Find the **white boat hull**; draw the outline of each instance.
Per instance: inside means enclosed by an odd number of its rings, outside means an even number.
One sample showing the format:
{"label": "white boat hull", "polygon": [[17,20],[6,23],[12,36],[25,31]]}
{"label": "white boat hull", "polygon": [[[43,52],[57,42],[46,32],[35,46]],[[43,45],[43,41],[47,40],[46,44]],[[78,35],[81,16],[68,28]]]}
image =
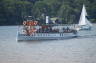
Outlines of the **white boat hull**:
{"label": "white boat hull", "polygon": [[18,34],[18,38],[17,39],[18,41],[29,40],[57,40],[55,39],[59,40],[57,39],[62,39],[75,37],[78,35],[71,33],[37,33],[35,34],[30,36],[22,34]]}
{"label": "white boat hull", "polygon": [[81,25],[80,30],[91,30],[91,27],[89,26],[82,26]]}

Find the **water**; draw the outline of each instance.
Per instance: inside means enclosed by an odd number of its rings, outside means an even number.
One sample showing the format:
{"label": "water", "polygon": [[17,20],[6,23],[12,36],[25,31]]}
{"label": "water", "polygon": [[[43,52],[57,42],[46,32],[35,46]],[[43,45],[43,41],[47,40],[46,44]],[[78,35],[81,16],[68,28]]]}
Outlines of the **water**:
{"label": "water", "polygon": [[61,40],[40,41],[29,41],[17,42],[16,40],[17,26],[1,26],[0,29],[0,63],[96,63],[96,26],[95,24],[92,30],[93,31],[85,31],[78,34],[82,36],[76,38],[72,38]]}

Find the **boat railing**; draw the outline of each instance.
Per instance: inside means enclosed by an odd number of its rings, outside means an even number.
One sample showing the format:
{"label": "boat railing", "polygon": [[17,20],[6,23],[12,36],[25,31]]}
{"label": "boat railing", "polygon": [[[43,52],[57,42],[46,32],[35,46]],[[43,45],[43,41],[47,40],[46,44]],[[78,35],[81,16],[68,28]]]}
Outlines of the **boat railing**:
{"label": "boat railing", "polygon": [[27,36],[32,37],[63,37],[67,34],[63,33],[34,33],[30,35],[24,34],[20,34],[20,36],[29,37]]}
{"label": "boat railing", "polygon": [[[42,26],[36,25],[38,26],[34,26],[30,27],[32,26],[27,26],[28,29],[29,27],[29,30],[33,30],[30,28],[35,28],[36,30],[35,34],[36,33],[44,33],[42,34],[46,33],[50,34],[48,33],[73,33],[75,28],[77,25],[75,24],[66,25],[68,24],[60,24],[62,25],[58,24],[58,26],[51,26],[50,28],[50,25],[48,29],[48,27],[46,28],[42,28]],[[18,32],[22,34],[26,34],[26,30],[26,26],[19,26],[18,29],[19,27]],[[32,32],[31,34],[33,34]],[[30,34],[29,33],[29,35],[30,35]]]}

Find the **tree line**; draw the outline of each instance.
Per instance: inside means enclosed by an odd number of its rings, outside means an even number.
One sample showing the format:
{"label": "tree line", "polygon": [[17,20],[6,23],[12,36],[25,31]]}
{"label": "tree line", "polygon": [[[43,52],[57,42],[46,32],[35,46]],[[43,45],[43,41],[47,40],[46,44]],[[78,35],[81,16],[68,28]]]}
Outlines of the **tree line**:
{"label": "tree line", "polygon": [[52,18],[57,17],[55,18],[59,18],[59,20],[61,20],[63,24],[67,24],[78,23],[78,22],[82,8],[82,5],[85,4],[87,10],[88,16],[87,18],[92,22],[96,22],[96,0],[0,0],[0,25],[18,25],[22,24],[22,21],[26,19],[26,16],[33,16],[31,17],[35,20],[37,20],[43,24],[45,23],[45,16],[50,16]]}

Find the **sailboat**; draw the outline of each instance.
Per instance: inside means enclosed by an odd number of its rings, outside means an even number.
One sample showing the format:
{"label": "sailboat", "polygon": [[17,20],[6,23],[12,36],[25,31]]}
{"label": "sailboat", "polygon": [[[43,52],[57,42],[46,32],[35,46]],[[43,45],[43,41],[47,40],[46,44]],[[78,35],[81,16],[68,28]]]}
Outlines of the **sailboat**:
{"label": "sailboat", "polygon": [[81,14],[78,25],[79,26],[79,30],[90,30],[92,26],[92,23],[88,20],[86,16],[87,16],[87,14],[86,9],[84,3],[83,6]]}

